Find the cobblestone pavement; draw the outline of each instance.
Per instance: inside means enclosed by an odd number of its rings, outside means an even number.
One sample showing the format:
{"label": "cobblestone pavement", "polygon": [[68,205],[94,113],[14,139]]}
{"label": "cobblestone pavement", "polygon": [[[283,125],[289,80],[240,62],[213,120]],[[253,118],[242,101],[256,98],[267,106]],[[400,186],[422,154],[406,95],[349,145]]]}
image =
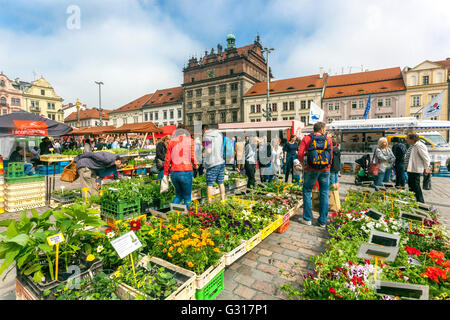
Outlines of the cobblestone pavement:
{"label": "cobblestone pavement", "polygon": [[[303,210],[300,208],[295,216],[291,219],[289,228],[283,233],[273,233],[265,239],[248,253],[226,268],[224,275],[225,289],[218,295],[217,300],[284,300],[288,298],[279,286],[290,282],[295,288],[301,288],[302,278],[298,270],[305,274],[312,271],[313,266],[309,263],[309,258],[320,254],[324,251],[327,231],[314,225],[318,216],[314,211],[313,226],[307,226],[298,222]],[[440,212],[440,221],[450,230],[450,190],[448,186],[450,179],[432,177],[432,190],[424,190],[424,195],[426,202],[435,206]],[[15,299],[15,271],[13,270],[3,282],[0,278],[0,299]],[[353,185],[353,175],[341,175],[340,180],[340,195],[343,200],[346,192]],[[19,213],[6,213],[0,216],[0,220],[18,217]],[[77,182],[73,184],[63,183],[58,180],[56,188],[63,184],[68,188],[80,188]],[[280,269],[287,272],[280,276]],[[48,208],[39,208],[40,213]],[[5,229],[0,228],[0,232]]]}

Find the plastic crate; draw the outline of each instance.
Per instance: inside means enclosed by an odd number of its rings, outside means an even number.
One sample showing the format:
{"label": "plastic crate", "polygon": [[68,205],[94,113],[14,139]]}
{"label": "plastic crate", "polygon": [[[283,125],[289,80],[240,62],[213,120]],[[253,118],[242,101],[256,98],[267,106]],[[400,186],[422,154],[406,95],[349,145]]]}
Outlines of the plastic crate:
{"label": "plastic crate", "polygon": [[117,220],[123,220],[133,216],[140,215],[141,211],[140,199],[138,198],[133,201],[121,201],[113,203],[109,202],[101,202],[101,212],[103,216],[116,219]]}
{"label": "plastic crate", "polygon": [[[160,258],[146,256],[140,260],[137,266],[146,268],[148,261],[160,267],[164,267],[170,273],[174,274],[175,279],[179,285],[178,289],[170,294],[165,300],[193,300],[196,294],[195,279],[195,273],[170,263]],[[138,296],[145,296],[145,294],[134,288],[128,285],[121,283],[116,290],[116,293],[119,298],[123,300],[128,300],[136,298]]]}
{"label": "plastic crate", "polygon": [[225,268],[225,261],[223,255],[217,264],[210,266],[210,267],[200,275],[196,275],[196,287],[197,289],[201,289],[211,281],[211,279],[215,277],[219,272]]}
{"label": "plastic crate", "polygon": [[261,242],[261,232],[258,232],[258,233],[248,240],[246,242],[246,246],[245,244],[246,251],[250,251],[252,249]]}
{"label": "plastic crate", "polygon": [[62,161],[58,163],[59,167],[63,169],[72,162],[70,161]]}
{"label": "plastic crate", "polygon": [[10,176],[10,173],[12,177],[16,177],[15,176],[14,174],[18,173],[23,175],[25,169],[24,168],[24,162],[9,162],[8,165],[8,176]]}
{"label": "plastic crate", "polygon": [[44,188],[45,190],[45,181],[35,181],[35,182],[15,183],[6,185],[5,192],[31,192],[35,189],[40,188],[38,189]]}
{"label": "plastic crate", "polygon": [[281,233],[282,233],[286,231],[290,225],[290,220],[289,220],[285,222],[274,232]]}
{"label": "plastic crate", "polygon": [[224,261],[226,266],[228,266],[232,264],[241,257],[247,253],[246,246],[246,242],[245,240],[241,240],[241,244],[237,247],[231,251],[225,254],[224,255]]}
{"label": "plastic crate", "polygon": [[39,173],[40,175],[55,174],[59,174],[65,169],[58,166],[48,165],[50,166],[43,166],[39,168]]}
{"label": "plastic crate", "polygon": [[28,199],[35,198],[45,197],[45,190],[44,186],[39,188],[35,188],[28,190],[25,192],[21,190],[16,191],[12,191],[8,190],[5,194],[5,197],[6,201],[15,201],[24,200]]}
{"label": "plastic crate", "polygon": [[9,177],[5,179],[7,185],[10,184],[15,184],[19,183],[22,184],[26,183],[33,182],[45,181],[45,176],[41,175],[35,175],[31,176],[26,176],[22,177],[10,178]]}
{"label": "plastic crate", "polygon": [[224,269],[222,269],[219,273],[206,284],[202,289],[198,289],[195,294],[196,301],[197,300],[213,300],[223,291],[224,287]]}

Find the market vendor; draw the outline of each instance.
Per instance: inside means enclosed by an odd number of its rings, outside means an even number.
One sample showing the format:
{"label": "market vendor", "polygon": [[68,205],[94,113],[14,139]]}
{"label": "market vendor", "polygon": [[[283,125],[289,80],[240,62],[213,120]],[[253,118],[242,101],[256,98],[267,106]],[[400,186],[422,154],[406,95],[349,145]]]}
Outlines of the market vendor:
{"label": "market vendor", "polygon": [[114,154],[109,152],[100,151],[102,152],[87,152],[75,157],[76,166],[81,182],[81,188],[89,187],[88,196],[97,195],[99,190],[99,186],[103,178],[112,174],[116,175],[118,169],[127,165],[123,164],[118,154]]}
{"label": "market vendor", "polygon": [[24,162],[24,170],[24,174],[27,175],[32,175],[33,173],[33,166],[31,163],[27,163],[25,162],[23,157],[24,151],[22,146],[17,146],[15,150],[15,151],[12,152],[9,158],[9,163],[16,162]]}

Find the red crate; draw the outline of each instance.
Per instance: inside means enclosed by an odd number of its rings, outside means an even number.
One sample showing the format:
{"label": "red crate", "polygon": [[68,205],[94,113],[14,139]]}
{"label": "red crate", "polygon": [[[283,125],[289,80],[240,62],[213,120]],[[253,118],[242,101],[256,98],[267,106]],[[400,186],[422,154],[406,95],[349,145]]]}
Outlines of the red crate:
{"label": "red crate", "polygon": [[287,228],[288,228],[290,224],[290,220],[288,220],[280,226],[276,231],[275,229],[275,232],[280,233],[281,233],[285,232]]}

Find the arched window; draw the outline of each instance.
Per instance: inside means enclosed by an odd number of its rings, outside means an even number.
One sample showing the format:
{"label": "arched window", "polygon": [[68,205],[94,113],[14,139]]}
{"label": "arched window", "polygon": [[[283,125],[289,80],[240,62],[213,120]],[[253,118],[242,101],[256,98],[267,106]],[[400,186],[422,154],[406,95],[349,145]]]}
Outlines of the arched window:
{"label": "arched window", "polygon": [[1,97],[0,100],[0,104],[2,105],[6,105],[6,98],[5,97]]}
{"label": "arched window", "polygon": [[4,80],[0,80],[0,86],[3,87],[5,86],[5,81]]}

